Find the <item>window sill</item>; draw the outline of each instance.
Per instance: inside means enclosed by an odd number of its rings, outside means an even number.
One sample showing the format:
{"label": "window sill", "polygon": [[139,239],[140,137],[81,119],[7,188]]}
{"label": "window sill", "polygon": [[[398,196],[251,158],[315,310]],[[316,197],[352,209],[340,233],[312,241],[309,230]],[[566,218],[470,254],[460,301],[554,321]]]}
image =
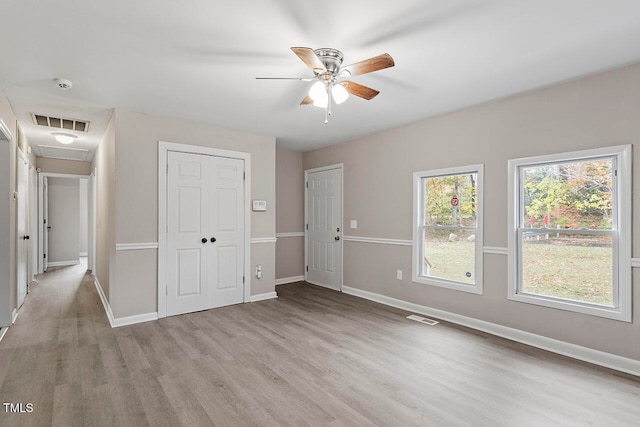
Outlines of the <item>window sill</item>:
{"label": "window sill", "polygon": [[431,277],[417,276],[412,277],[412,282],[426,285],[433,286],[455,290],[479,295],[483,294],[482,284],[480,283],[470,284],[448,280]]}
{"label": "window sill", "polygon": [[515,293],[508,296],[508,300],[557,309],[568,312],[572,312],[611,319],[631,323],[631,313],[630,306],[627,310],[612,307],[602,306],[595,304],[581,303],[577,301],[563,300],[540,295],[521,293]]}

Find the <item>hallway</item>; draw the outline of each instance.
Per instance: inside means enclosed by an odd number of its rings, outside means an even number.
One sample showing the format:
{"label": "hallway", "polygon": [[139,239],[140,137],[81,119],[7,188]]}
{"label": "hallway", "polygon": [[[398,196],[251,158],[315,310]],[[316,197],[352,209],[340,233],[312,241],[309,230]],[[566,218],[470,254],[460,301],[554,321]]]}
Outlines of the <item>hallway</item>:
{"label": "hallway", "polygon": [[46,274],[37,276],[15,324],[10,328],[0,345],[0,392],[3,402],[33,404],[33,413],[0,414],[0,425],[49,425],[54,419],[58,425],[82,425],[82,418],[77,418],[84,407],[99,410],[102,405],[90,403],[92,399],[103,399],[97,378],[100,373],[100,341],[105,342],[115,339],[115,331],[110,328],[90,275],[85,275],[87,258],[81,258],[82,264],[69,267],[52,267]]}

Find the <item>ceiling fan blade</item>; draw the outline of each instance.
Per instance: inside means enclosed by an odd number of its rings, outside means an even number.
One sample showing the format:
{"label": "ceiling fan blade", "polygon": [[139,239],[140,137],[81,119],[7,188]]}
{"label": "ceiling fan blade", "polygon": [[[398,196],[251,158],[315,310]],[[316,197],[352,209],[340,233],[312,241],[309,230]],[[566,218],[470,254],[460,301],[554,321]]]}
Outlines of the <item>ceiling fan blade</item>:
{"label": "ceiling fan blade", "polygon": [[300,81],[309,82],[315,80],[315,78],[307,78],[287,77],[257,77],[254,79],[263,80],[296,80]]}
{"label": "ceiling fan blade", "polygon": [[314,103],[313,99],[309,96],[308,95],[301,101],[300,105],[310,105]]}
{"label": "ceiling fan blade", "polygon": [[395,65],[393,58],[387,53],[380,55],[346,66],[342,68],[342,72],[346,72],[350,75],[354,76],[356,75],[360,75],[380,70],[391,67]]}
{"label": "ceiling fan blade", "polygon": [[345,81],[341,83],[350,94],[360,97],[366,100],[370,100],[377,96],[380,92],[379,91],[357,83],[350,81]]}
{"label": "ceiling fan blade", "polygon": [[312,49],[307,47],[291,47],[291,50],[312,70],[317,74],[322,74],[327,72],[326,68]]}

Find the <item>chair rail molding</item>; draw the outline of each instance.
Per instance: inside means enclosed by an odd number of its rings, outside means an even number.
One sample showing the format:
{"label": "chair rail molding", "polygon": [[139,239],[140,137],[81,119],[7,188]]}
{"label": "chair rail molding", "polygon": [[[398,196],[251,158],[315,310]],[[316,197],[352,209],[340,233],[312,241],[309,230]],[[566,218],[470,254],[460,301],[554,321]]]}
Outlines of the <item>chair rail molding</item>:
{"label": "chair rail molding", "polygon": [[136,250],[153,249],[158,249],[158,242],[147,242],[145,243],[116,243],[116,251]]}

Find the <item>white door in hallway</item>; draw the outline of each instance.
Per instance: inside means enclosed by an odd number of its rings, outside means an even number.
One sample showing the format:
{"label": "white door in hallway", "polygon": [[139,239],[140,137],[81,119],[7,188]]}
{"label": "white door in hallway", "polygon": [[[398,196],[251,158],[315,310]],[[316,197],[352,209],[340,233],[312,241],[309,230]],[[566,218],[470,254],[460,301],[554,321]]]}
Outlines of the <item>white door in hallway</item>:
{"label": "white door in hallway", "polygon": [[18,308],[23,304],[27,294],[28,284],[28,251],[30,238],[28,227],[28,192],[29,184],[28,163],[20,152],[17,163],[17,221],[17,243],[16,247],[17,255],[17,306]]}
{"label": "white door in hallway", "polygon": [[311,170],[306,172],[306,216],[307,220],[306,243],[306,280],[310,283],[341,291],[342,282],[342,166],[335,167],[319,170]]}
{"label": "white door in hallway", "polygon": [[168,151],[167,206],[167,316],[219,307],[244,302],[244,238],[245,234],[244,213],[244,160],[196,154]]}

